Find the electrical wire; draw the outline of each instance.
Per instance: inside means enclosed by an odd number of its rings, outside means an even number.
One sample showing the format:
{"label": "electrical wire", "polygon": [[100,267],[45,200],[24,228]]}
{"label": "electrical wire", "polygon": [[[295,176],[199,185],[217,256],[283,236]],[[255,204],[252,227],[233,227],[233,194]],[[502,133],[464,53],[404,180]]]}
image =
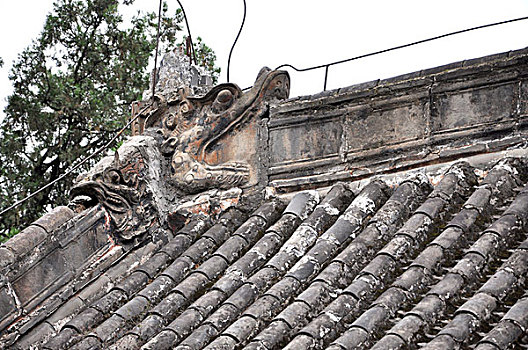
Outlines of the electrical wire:
{"label": "electrical wire", "polygon": [[194,64],[197,65],[196,55],[193,43],[190,29],[185,11],[182,4],[181,4],[180,0],[177,0],[178,3],[182,11],[186,25],[190,42],[192,53],[194,60]]}
{"label": "electrical wire", "polygon": [[[339,64],[388,52],[447,37],[476,30],[500,25],[524,20],[528,19],[528,16],[517,18],[474,27],[456,31],[398,46],[361,55],[354,57],[316,66],[305,68],[298,68],[290,64],[282,64],[275,69],[288,67],[300,72],[308,71],[323,68],[325,68],[325,90],[328,71],[328,67]],[[35,196],[39,193],[50,187],[70,174],[91,159],[103,151],[109,148],[114,141],[153,103],[147,105],[118,132],[112,139],[89,156],[53,181],[10,206],[0,211],[0,216],[16,207]],[[228,61],[227,74],[227,80],[229,83],[229,76],[231,55],[239,37],[245,22],[246,16],[246,1],[244,0],[244,13],[243,20],[236,38],[231,48]],[[161,11],[161,0],[159,8],[155,62],[155,70],[157,66],[157,57],[159,41],[159,34]],[[189,36],[191,35],[186,15],[180,0],[177,0],[182,10],[187,27]],[[195,56],[194,49],[191,38],[191,45],[193,49],[193,56]],[[153,96],[155,91],[153,86]]]}
{"label": "electrical wire", "polygon": [[325,82],[324,86],[326,91],[326,84],[328,72],[328,68],[331,66],[380,54],[424,43],[440,39],[447,37],[472,31],[481,29],[500,25],[524,20],[528,19],[528,16],[517,18],[493,23],[469,28],[448,33],[425,39],[406,44],[393,47],[369,53],[346,59],[341,60],[306,68],[298,68],[290,64],[283,64],[277,67],[276,69],[287,67],[291,68],[296,71],[303,72],[323,68],[325,68]]}
{"label": "electrical wire", "polygon": [[35,196],[46,189],[52,186],[70,174],[91,159],[103,151],[109,148],[112,144],[136,119],[148,108],[153,104],[150,104],[146,106],[133,118],[109,141],[79,163],[67,171],[56,179],[49,183],[22,199],[16,202],[10,206],[0,212],[0,216],[13,209],[28,200]]}
{"label": "electrical wire", "polygon": [[231,57],[235,46],[238,40],[243,28],[245,22],[247,9],[246,1],[244,0],[243,0],[244,8],[243,19],[237,35],[233,44],[230,51],[228,59],[227,72],[227,82],[230,82],[230,67]]}

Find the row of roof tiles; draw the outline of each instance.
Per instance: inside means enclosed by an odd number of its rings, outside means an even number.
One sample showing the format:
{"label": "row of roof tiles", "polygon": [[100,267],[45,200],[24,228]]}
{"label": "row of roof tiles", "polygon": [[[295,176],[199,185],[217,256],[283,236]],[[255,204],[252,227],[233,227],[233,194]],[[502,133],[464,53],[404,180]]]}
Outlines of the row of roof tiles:
{"label": "row of roof tiles", "polygon": [[[518,192],[525,163],[517,159],[508,159],[495,166],[479,184],[473,168],[466,163],[458,163],[449,168],[434,188],[424,174],[413,175],[393,189],[380,180],[373,180],[356,195],[344,184],[334,185],[322,200],[316,191],[299,192],[286,206],[279,200],[266,203],[248,217],[238,210],[231,210],[214,225],[199,221],[187,225],[165,246],[102,297],[53,324],[56,330],[40,340],[43,349],[87,348],[144,349],[304,349],[328,347],[332,349],[387,348],[401,349],[418,345],[433,349],[459,346],[470,341],[485,349],[518,342],[526,328],[527,297],[518,297],[526,288],[522,276],[527,266],[527,243],[518,244],[526,236],[524,228],[528,217],[528,191]],[[485,337],[475,337],[475,332],[511,294],[514,305]],[[506,255],[511,257],[495,272],[494,258]],[[445,320],[452,320],[443,328],[437,326]],[[459,306],[461,298],[468,300]]]}

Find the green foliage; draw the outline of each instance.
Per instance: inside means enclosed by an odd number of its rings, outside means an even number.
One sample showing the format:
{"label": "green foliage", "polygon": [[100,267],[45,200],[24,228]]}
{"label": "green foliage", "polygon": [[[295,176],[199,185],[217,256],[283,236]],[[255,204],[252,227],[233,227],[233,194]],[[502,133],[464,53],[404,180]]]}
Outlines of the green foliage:
{"label": "green foliage", "polygon": [[[80,160],[85,158],[107,142],[125,124],[131,102],[140,98],[142,92],[148,88],[149,73],[146,68],[155,49],[157,17],[155,13],[138,13],[126,24],[118,10],[131,4],[134,0],[56,0],[52,12],[48,14],[41,34],[18,56],[10,75],[14,90],[8,101],[5,111],[6,116],[0,128],[0,207],[4,208],[59,177]],[[0,235],[5,237],[20,228],[25,227],[40,216],[46,208],[67,203],[69,189],[78,173],[92,166],[98,159],[94,159],[84,167],[0,218]],[[182,19],[181,9],[170,15],[164,3],[160,37],[163,47],[169,47],[175,44]],[[209,60],[214,58],[214,52],[202,44]],[[215,69],[212,61],[208,66]]]}
{"label": "green foliage", "polygon": [[[216,59],[216,55],[214,51],[206,45],[203,42],[201,37],[197,37],[197,38],[193,43],[194,50],[196,57],[196,61],[197,65],[204,67],[207,72],[212,76],[213,84],[217,84],[221,69],[221,68],[215,66]],[[183,40],[177,45],[186,47],[187,36],[184,36]]]}
{"label": "green foliage", "polygon": [[11,227],[9,231],[5,234],[4,235],[0,235],[0,243],[4,243],[5,242],[10,238],[19,233],[21,231],[17,228],[13,227]]}

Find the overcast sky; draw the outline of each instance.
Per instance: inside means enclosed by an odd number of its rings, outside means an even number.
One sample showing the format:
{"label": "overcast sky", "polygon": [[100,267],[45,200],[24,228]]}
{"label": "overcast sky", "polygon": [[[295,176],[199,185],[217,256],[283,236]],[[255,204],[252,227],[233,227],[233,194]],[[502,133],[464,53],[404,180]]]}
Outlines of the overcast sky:
{"label": "overcast sky", "polygon": [[[324,1],[302,0],[247,0],[247,14],[246,23],[232,57],[230,79],[242,88],[251,86],[261,66],[276,67],[286,62],[300,68],[327,63],[466,28],[528,15],[528,0],[445,0],[441,1],[407,0],[360,1],[328,0]],[[457,61],[528,47],[528,20],[464,34],[369,58],[363,59],[329,68],[328,89],[342,87],[379,78],[386,78]],[[45,17],[52,7],[53,0],[0,0],[0,55],[6,64],[0,70],[0,108],[4,107],[6,98],[11,92],[11,84],[7,77],[13,60],[42,30]],[[243,0],[181,0],[188,16],[192,35],[199,36],[216,51],[222,72],[220,82],[226,82],[226,67],[229,51],[240,26],[243,13]],[[323,89],[324,69],[303,73],[291,72],[291,96],[317,93]],[[135,7],[147,11],[157,11],[158,0],[136,0]],[[177,8],[177,0],[167,0],[171,12]]]}

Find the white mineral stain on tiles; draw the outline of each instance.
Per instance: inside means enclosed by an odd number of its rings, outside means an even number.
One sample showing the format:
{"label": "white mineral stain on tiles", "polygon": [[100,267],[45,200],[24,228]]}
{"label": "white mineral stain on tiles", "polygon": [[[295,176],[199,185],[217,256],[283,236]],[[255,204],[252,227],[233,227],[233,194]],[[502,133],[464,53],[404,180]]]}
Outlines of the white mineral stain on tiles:
{"label": "white mineral stain on tiles", "polygon": [[290,246],[298,246],[303,242],[307,240],[309,241],[313,239],[317,236],[317,233],[313,227],[307,225],[301,224],[295,231],[291,236],[283,245],[280,250],[286,250]]}
{"label": "white mineral stain on tiles", "polygon": [[328,203],[322,203],[324,204],[320,204],[319,206],[324,209],[327,214],[330,215],[334,216],[339,215],[340,212],[339,211],[336,207],[333,206]]}
{"label": "white mineral stain on tiles", "polygon": [[518,172],[516,168],[508,164],[508,160],[506,159],[504,159],[500,161],[492,168],[497,169],[505,170],[511,174],[518,175]]}
{"label": "white mineral stain on tiles", "polygon": [[315,206],[319,203],[320,199],[319,193],[317,191],[313,190],[304,191],[304,193],[309,197],[304,209],[300,214],[300,218],[304,221]]}
{"label": "white mineral stain on tiles", "polygon": [[53,324],[52,323],[48,321],[48,323],[52,324],[53,327],[55,329],[62,329],[63,326],[73,319],[76,315],[74,314],[69,314],[69,315],[58,321],[54,323]]}
{"label": "white mineral stain on tiles", "polygon": [[326,314],[332,321],[337,323],[338,322],[342,319],[341,318],[334,314],[328,311],[325,311],[324,314]]}
{"label": "white mineral stain on tiles", "polygon": [[224,276],[225,277],[227,277],[233,280],[239,280],[245,282],[247,278],[241,270],[235,267],[232,266],[228,268]]}
{"label": "white mineral stain on tiles", "polygon": [[355,207],[349,208],[351,207],[349,207],[345,213],[339,218],[343,220],[344,220],[350,223],[350,224],[359,226],[363,223],[363,219],[356,211],[352,210],[351,209],[357,208]]}
{"label": "white mineral stain on tiles", "polygon": [[510,266],[506,266],[501,269],[503,270],[510,273],[515,276],[515,273],[514,268],[513,270]]}
{"label": "white mineral stain on tiles", "polygon": [[375,209],[376,206],[374,201],[370,198],[363,194],[361,194],[355,198],[352,203],[355,207],[357,207],[363,211],[365,213],[372,213]]}
{"label": "white mineral stain on tiles", "polygon": [[432,223],[432,221],[429,217],[424,215],[423,217],[422,224],[419,228],[415,229],[418,234],[426,234],[429,228]]}
{"label": "white mineral stain on tiles", "polygon": [[[396,256],[400,257],[405,255],[405,254],[410,246],[410,243],[407,238],[401,236],[397,236],[386,245],[386,248],[390,243],[396,244],[397,248],[395,252]],[[402,241],[404,243],[399,244],[398,241]]]}
{"label": "white mineral stain on tiles", "polygon": [[22,309],[22,305],[16,293],[12,287],[11,283],[8,280],[6,283],[6,294],[12,297],[15,302],[19,315],[21,315],[23,310]]}
{"label": "white mineral stain on tiles", "polygon": [[323,240],[324,240],[328,241],[337,246],[340,246],[340,243],[338,239],[333,235],[328,233],[328,231],[321,236],[322,241]]}
{"label": "white mineral stain on tiles", "polygon": [[324,326],[321,326],[319,334],[320,338],[323,339],[326,335],[330,333],[332,329]]}
{"label": "white mineral stain on tiles", "polygon": [[304,254],[304,252],[297,246],[290,245],[290,246],[285,247],[285,249],[282,249],[289,255],[293,255],[297,257],[298,258],[302,257]]}
{"label": "white mineral stain on tiles", "polygon": [[[262,261],[266,260],[266,256],[261,252],[260,251],[260,250],[255,248],[251,248],[250,251],[252,253],[253,253],[258,256],[258,260],[264,260]],[[266,243],[265,245],[267,245]]]}
{"label": "white mineral stain on tiles", "polygon": [[128,271],[132,271],[134,269],[139,266],[139,262],[135,262],[133,263],[129,266]]}
{"label": "white mineral stain on tiles", "polygon": [[298,257],[304,255],[308,248],[311,247],[317,238],[317,233],[311,226],[301,225],[294,233],[286,243],[281,247],[281,251],[283,251],[289,254],[293,254]]}

